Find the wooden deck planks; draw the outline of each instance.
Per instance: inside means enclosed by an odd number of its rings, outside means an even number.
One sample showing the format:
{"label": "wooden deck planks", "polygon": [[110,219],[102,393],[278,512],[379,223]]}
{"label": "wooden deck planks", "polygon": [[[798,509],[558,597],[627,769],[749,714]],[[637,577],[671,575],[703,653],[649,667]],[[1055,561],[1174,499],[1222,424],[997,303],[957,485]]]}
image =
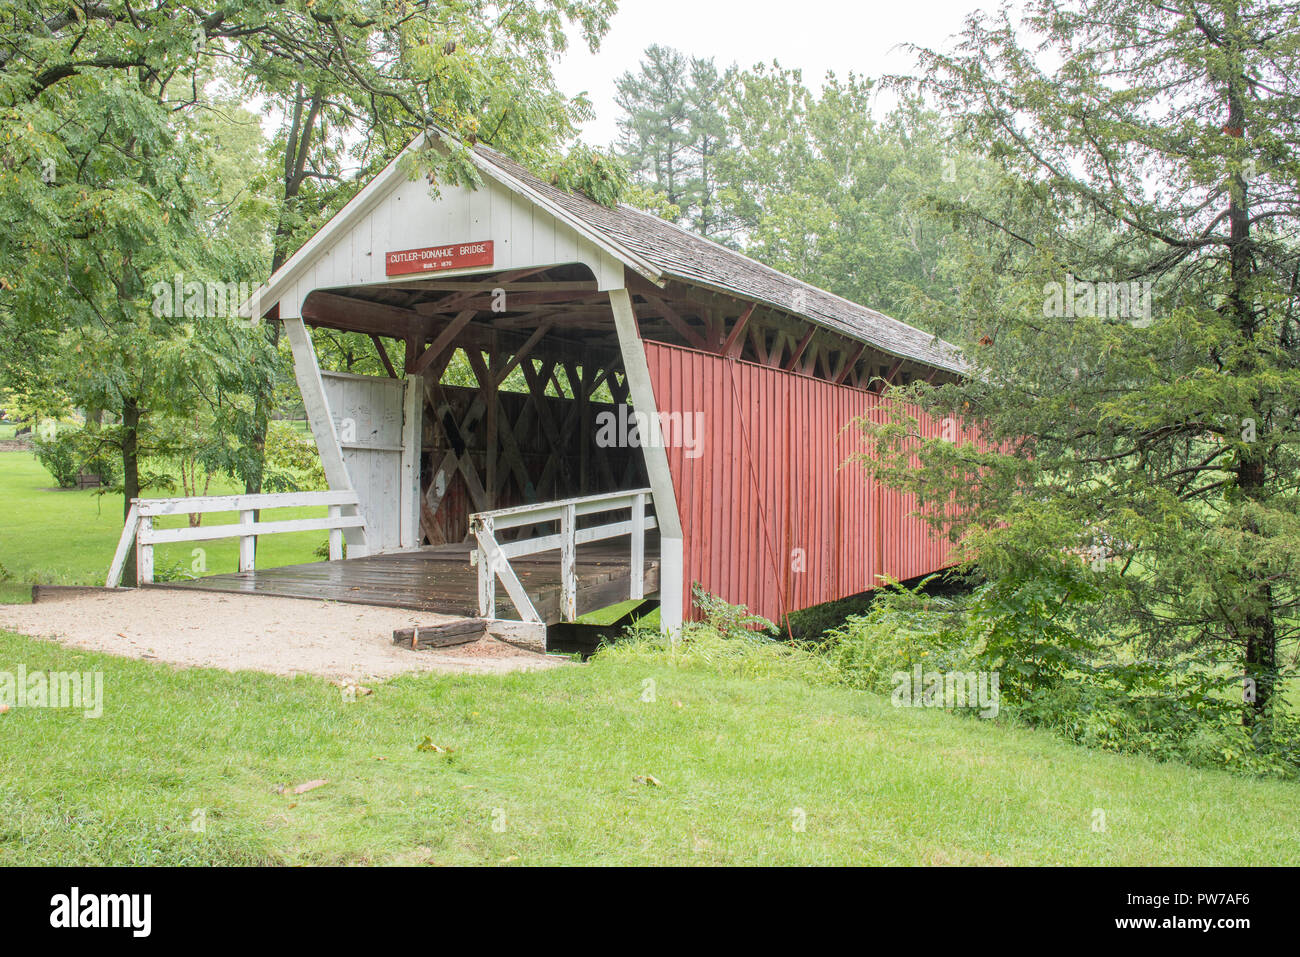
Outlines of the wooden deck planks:
{"label": "wooden deck planks", "polygon": [[[152,587],[313,599],[409,609],[440,614],[477,617],[477,570],[469,564],[470,545],[457,544],[406,552],[209,576],[197,580],[156,583]],[[578,615],[582,615],[630,598],[630,544],[627,537],[580,546],[577,551]],[[561,621],[559,551],[513,560],[512,566],[543,619],[549,623]],[[659,590],[659,552],[657,535],[646,536],[646,594]],[[520,617],[502,588],[498,593],[498,616],[506,618]]]}

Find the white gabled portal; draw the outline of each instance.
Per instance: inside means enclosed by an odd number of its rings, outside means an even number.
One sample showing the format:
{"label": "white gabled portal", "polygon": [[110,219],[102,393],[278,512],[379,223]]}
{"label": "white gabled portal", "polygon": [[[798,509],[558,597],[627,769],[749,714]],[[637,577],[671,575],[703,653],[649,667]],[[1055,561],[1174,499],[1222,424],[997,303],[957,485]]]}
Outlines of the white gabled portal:
{"label": "white gabled portal", "polygon": [[[488,357],[474,378],[499,385],[512,368],[521,368],[528,380],[536,430],[545,426],[555,456],[563,456],[569,440],[552,434],[588,434],[591,403],[602,381],[617,389],[613,401],[653,413],[655,405],[646,358],[627,286],[629,274],[657,284],[661,275],[638,255],[568,210],[563,200],[471,154],[485,176],[478,188],[442,186],[435,198],[426,179],[409,179],[398,160],[389,165],[270,278],[252,299],[265,312],[277,307],[292,346],[297,381],[331,489],[356,491],[365,520],[365,538],[349,529],[350,556],[419,547],[427,524],[440,534],[430,542],[459,542],[459,532],[443,534],[444,454],[429,464],[433,476],[421,476],[426,428],[434,437],[446,430],[447,402],[433,399],[445,363],[438,358],[463,344],[472,364]],[[660,538],[661,619],[665,630],[678,631],[685,609],[682,582],[682,529],[664,448],[650,446],[596,468],[584,448],[580,479],[566,478],[575,488],[594,482],[616,489],[631,480],[625,468],[648,475]],[[457,449],[455,457],[477,510],[490,509],[501,482],[533,488],[528,475],[521,478],[523,437],[501,428],[503,411],[487,401],[476,419],[474,406],[455,415],[454,430],[481,429],[492,437],[483,474]],[[407,376],[401,380],[385,355],[391,378],[346,376],[320,371],[306,323],[387,336],[405,343]],[[535,281],[534,303],[556,305],[535,324],[472,322],[475,307],[447,306],[496,289],[471,283],[479,275],[519,292]],[[519,356],[544,351],[552,327],[564,328],[566,306],[577,319],[551,348],[549,365],[584,387],[572,416],[555,419],[544,408],[549,383]],[[587,334],[581,320],[607,292],[614,326]],[[538,483],[555,483],[542,498],[564,497],[555,476],[568,467],[541,472]],[[634,598],[644,595],[639,578],[629,586]],[[633,565],[644,556],[644,544],[633,546]],[[413,264],[432,260],[434,267],[411,273]],[[621,358],[625,382],[613,382]],[[570,291],[573,300],[545,298]],[[407,151],[425,147],[421,137]]]}
{"label": "white gabled portal", "polygon": [[279,303],[281,318],[301,317],[303,304],[314,290],[426,281],[431,275],[419,272],[391,277],[386,270],[387,253],[458,243],[492,243],[491,265],[437,271],[437,279],[449,279],[481,273],[580,263],[592,271],[600,290],[623,286],[626,253],[619,254],[542,206],[515,183],[488,177],[480,188],[441,186],[436,200],[426,179],[408,179],[396,159],[275,273],[252,297],[264,311]]}

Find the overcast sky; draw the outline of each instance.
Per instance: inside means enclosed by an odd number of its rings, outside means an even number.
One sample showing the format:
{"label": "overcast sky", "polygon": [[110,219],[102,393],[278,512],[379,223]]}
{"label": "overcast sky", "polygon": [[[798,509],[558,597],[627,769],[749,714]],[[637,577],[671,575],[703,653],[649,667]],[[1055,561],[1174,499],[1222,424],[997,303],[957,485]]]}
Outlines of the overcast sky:
{"label": "overcast sky", "polygon": [[691,56],[713,57],[721,68],[734,62],[746,66],[778,59],[783,66],[803,69],[805,81],[814,86],[828,70],[872,76],[911,70],[911,58],[901,47],[908,43],[937,48],[960,29],[966,14],[978,8],[995,11],[998,3],[987,0],[752,0],[619,0],[618,10],[597,54],[590,54],[583,42],[574,43],[556,70],[562,89],[571,94],[587,91],[598,116],[584,127],[584,139],[594,145],[609,145],[617,137],[615,81],[624,71],[636,69],[643,50],[653,43],[674,47]]}

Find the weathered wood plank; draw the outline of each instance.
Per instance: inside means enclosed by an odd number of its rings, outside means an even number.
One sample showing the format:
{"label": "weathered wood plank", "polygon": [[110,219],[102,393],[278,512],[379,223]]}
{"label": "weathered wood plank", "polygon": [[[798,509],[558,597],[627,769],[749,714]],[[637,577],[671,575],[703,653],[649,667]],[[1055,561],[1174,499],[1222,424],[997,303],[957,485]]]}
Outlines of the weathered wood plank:
{"label": "weathered wood plank", "polygon": [[487,621],[477,618],[472,618],[431,625],[417,626],[394,630],[392,643],[416,650],[427,648],[446,647],[470,643],[478,640],[486,634]]}

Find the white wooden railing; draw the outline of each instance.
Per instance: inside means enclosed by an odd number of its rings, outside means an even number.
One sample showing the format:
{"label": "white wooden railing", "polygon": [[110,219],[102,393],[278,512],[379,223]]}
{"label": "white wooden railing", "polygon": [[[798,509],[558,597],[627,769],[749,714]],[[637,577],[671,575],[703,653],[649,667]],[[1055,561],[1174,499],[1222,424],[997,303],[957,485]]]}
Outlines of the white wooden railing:
{"label": "white wooden railing", "polygon": [[[525,621],[543,621],[510,564],[510,559],[556,549],[561,551],[561,612],[566,622],[577,619],[577,592],[576,551],[578,545],[629,535],[631,544],[630,599],[644,598],[645,566],[645,531],[658,527],[654,516],[646,514],[646,507],[651,498],[651,489],[644,489],[546,502],[471,514],[469,524],[479,546],[471,556],[478,569],[479,612],[483,618],[496,619],[496,580],[500,579],[516,609]],[[558,532],[503,542],[497,539],[497,533],[508,529],[558,523]],[[579,517],[624,510],[630,511],[630,517],[624,520],[578,529]]]}
{"label": "white wooden railing", "polygon": [[[239,570],[253,571],[256,539],[262,535],[293,532],[329,530],[329,559],[336,560],[343,558],[343,529],[361,529],[361,541],[352,543],[350,551],[354,558],[366,555],[364,540],[365,518],[359,513],[359,500],[356,491],[329,491],[157,499],[133,499],[107,579],[107,586],[111,588],[120,584],[126,560],[133,543],[136,549],[137,584],[152,583],[154,572],[153,546],[164,544],[239,538]],[[194,527],[155,529],[152,524],[157,517],[234,511],[240,512],[240,522]],[[273,509],[328,506],[328,517],[263,521],[255,512]]]}

